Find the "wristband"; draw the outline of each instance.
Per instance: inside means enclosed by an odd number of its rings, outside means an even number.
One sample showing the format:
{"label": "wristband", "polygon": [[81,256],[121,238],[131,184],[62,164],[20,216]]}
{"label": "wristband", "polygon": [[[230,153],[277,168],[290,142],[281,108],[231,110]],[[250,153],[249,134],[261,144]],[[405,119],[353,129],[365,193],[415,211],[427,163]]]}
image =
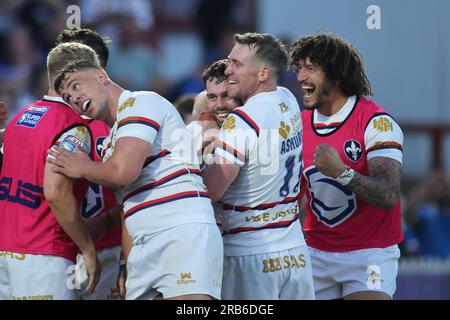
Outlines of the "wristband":
{"label": "wristband", "polygon": [[353,169],[348,166],[346,166],[346,168],[342,174],[341,172],[341,175],[334,179],[338,182],[343,186],[346,186],[353,178],[355,173]]}

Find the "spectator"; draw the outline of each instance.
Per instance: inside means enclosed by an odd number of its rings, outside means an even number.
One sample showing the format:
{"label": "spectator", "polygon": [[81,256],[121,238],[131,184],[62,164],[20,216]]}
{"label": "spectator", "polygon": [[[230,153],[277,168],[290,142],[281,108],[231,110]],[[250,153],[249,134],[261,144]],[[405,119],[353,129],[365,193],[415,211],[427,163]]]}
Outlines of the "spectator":
{"label": "spectator", "polygon": [[156,75],[156,66],[158,62],[156,55],[151,51],[149,47],[145,46],[140,42],[138,25],[132,15],[123,15],[118,18],[120,29],[118,41],[113,43],[110,50],[110,62],[108,65],[108,70],[112,77],[116,78],[118,83],[134,90],[149,88],[152,80]]}
{"label": "spectator", "polygon": [[424,255],[445,258],[450,258],[450,179],[447,172],[442,169],[437,169],[427,176],[430,178],[422,182],[410,192],[406,199],[405,218],[407,224],[415,233],[419,242],[418,255]]}
{"label": "spectator", "polygon": [[192,114],[195,97],[195,95],[191,94],[187,94],[180,96],[174,103],[174,105],[177,109],[181,116],[186,126],[187,125],[192,122]]}

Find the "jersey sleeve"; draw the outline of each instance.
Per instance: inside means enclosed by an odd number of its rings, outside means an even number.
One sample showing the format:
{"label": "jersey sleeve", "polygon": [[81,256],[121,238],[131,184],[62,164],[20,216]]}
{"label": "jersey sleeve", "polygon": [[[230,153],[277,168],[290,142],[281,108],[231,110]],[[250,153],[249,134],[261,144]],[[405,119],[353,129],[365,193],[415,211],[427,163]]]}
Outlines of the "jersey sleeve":
{"label": "jersey sleeve", "polygon": [[402,159],[403,153],[402,154],[403,142],[403,133],[400,127],[390,115],[382,114],[372,118],[368,124],[365,131],[365,142],[367,153],[367,159],[369,160],[375,157],[386,157],[394,159],[402,163]]}
{"label": "jersey sleeve", "polygon": [[73,153],[76,151],[76,146],[78,146],[84,153],[89,154],[91,151],[92,146],[91,143],[91,135],[89,130],[86,126],[82,125],[78,125],[62,133],[57,139],[54,144]]}
{"label": "jersey sleeve", "polygon": [[248,158],[250,150],[254,149],[257,143],[259,129],[255,130],[257,127],[248,115],[243,112],[238,112],[240,113],[232,112],[226,119],[220,129],[215,154],[224,158],[228,161],[238,165],[242,167]]}
{"label": "jersey sleeve", "polygon": [[167,113],[167,106],[159,96],[155,95],[137,95],[129,98],[119,106],[117,120],[117,133],[116,140],[122,137],[133,137],[141,139],[151,144],[153,144],[156,137],[163,123]]}

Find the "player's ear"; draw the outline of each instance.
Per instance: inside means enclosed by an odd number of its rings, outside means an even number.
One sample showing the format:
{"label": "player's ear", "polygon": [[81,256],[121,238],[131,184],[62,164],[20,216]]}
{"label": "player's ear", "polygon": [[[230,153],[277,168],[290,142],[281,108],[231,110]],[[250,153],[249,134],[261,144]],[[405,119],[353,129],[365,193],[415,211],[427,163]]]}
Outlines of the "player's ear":
{"label": "player's ear", "polygon": [[106,72],[103,68],[101,68],[97,70],[97,75],[98,79],[101,84],[107,84],[109,81],[109,77]]}
{"label": "player's ear", "polygon": [[270,78],[271,70],[268,66],[262,66],[259,71],[258,74],[259,81],[262,81],[260,82],[266,81]]}

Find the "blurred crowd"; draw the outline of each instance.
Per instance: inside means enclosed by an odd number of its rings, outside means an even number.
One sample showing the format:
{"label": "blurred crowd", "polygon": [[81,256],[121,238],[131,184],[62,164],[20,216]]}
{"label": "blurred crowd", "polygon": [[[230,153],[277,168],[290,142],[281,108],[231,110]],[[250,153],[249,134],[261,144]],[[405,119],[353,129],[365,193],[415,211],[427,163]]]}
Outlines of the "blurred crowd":
{"label": "blurred crowd", "polygon": [[443,258],[450,259],[450,175],[442,168],[436,168],[413,187],[404,198],[403,205],[403,227],[405,239],[401,245],[402,252],[402,256],[417,256]]}
{"label": "blurred crowd", "polygon": [[201,73],[211,62],[224,57],[233,45],[232,35],[237,32],[255,30],[255,0],[182,0],[74,0],[19,0],[15,1],[0,1],[0,84],[0,100],[8,106],[10,119],[22,107],[39,98],[49,90],[46,78],[45,58],[50,49],[54,46],[56,37],[61,30],[65,29],[72,14],[68,7],[76,4],[80,9],[81,27],[89,27],[111,40],[108,73],[121,85],[131,90],[154,90],[173,102],[185,94],[195,94],[204,89],[201,80]]}

